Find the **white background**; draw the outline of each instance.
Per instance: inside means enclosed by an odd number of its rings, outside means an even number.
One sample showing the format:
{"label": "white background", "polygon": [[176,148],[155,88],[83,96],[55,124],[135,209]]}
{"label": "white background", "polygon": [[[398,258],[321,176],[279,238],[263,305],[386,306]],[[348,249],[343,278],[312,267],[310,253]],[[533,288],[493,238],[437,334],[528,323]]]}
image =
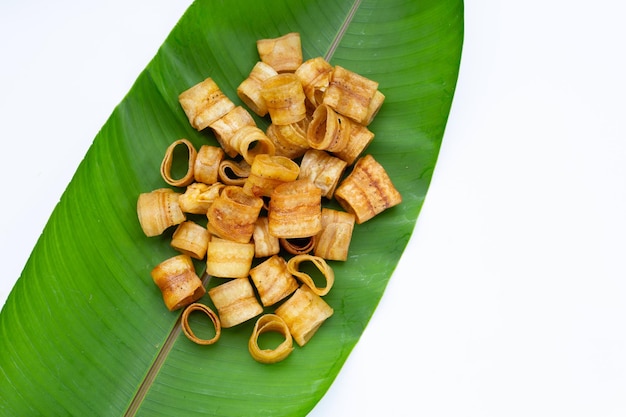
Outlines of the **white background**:
{"label": "white background", "polygon": [[[626,8],[621,1],[530,0],[526,1],[466,0],[465,41],[458,86],[431,188],[407,249],[372,320],[331,389],[309,416],[588,416],[626,416],[626,135],[625,74]],[[5,302],[50,214],[96,134],[187,7],[190,0],[110,0],[105,2],[6,0],[0,1],[0,193],[0,305]]]}

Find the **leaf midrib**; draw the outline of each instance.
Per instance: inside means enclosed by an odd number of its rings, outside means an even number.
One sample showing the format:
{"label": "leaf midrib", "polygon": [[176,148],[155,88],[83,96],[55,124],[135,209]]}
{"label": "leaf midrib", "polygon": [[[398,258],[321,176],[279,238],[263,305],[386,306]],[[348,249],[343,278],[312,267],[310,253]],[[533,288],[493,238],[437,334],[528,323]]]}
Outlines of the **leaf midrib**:
{"label": "leaf midrib", "polygon": [[[181,318],[183,313],[181,312],[152,364],[141,382],[123,417],[134,417],[140,409],[142,403],[154,382],[162,366],[165,362],[176,341],[180,335],[182,328]],[[345,19],[335,35],[324,57],[327,62],[330,62],[345,33],[361,4],[362,0],[355,0],[352,6],[348,12]],[[205,272],[202,278],[203,284],[206,288],[212,278]]]}

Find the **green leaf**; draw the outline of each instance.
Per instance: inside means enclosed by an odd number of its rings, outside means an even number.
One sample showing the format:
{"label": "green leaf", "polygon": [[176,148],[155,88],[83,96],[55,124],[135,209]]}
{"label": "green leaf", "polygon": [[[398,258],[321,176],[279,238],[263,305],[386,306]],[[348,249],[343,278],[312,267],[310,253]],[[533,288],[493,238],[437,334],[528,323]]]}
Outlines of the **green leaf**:
{"label": "green leaf", "polygon": [[[459,0],[266,1],[250,0],[231,2],[207,1],[194,2],[99,133],[50,218],[0,316],[0,410],[3,415],[152,416],[192,415],[233,416],[306,416],[329,387],[363,331],[375,309],[412,232],[432,176],[456,84],[463,38],[463,2]],[[403,197],[402,204],[355,228],[348,262],[333,262],[337,283],[325,299],[336,311],[305,347],[297,347],[285,361],[269,366],[254,362],[246,348],[253,321],[225,330],[218,344],[202,347],[189,341],[180,331],[179,312],[168,312],[150,275],[151,268],[175,254],[169,244],[171,231],[154,238],[146,238],[137,221],[136,206],[138,194],[165,186],[158,172],[165,149],[172,141],[185,136],[197,146],[216,143],[212,133],[191,128],[177,100],[178,94],[210,75],[233,101],[239,103],[235,90],[258,59],[255,40],[280,36],[294,30],[301,34],[304,57],[326,56],[333,65],[340,65],[378,81],[387,99],[370,128],[377,136],[367,151],[384,166]],[[268,122],[257,118],[261,127]],[[212,305],[207,295],[202,301]]]}

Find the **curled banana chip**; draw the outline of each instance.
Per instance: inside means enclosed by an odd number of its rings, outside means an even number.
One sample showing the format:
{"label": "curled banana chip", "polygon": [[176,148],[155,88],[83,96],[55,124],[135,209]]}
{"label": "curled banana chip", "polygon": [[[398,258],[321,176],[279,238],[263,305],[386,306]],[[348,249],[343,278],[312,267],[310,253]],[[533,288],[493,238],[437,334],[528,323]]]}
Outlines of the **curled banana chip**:
{"label": "curled banana chip", "polygon": [[222,328],[230,328],[246,321],[262,313],[264,309],[257,300],[251,282],[246,278],[237,278],[211,288],[208,293],[213,303],[217,309],[220,319]]}
{"label": "curled banana chip", "polygon": [[169,311],[173,311],[179,309],[196,301],[202,297],[206,292],[201,281],[195,271],[191,258],[187,255],[183,254],[168,259],[162,262],[150,271],[154,282],[161,291],[164,302]]}
{"label": "curled banana chip", "polygon": [[310,181],[322,190],[322,197],[332,198],[335,190],[340,181],[343,174],[347,166],[347,162],[339,158],[333,156],[324,151],[311,149],[304,154],[301,162],[300,169],[299,179],[305,179]]}
{"label": "curled banana chip", "polygon": [[275,151],[275,147],[273,143],[262,130],[255,126],[244,126],[235,132],[230,139],[230,144],[244,159],[251,166],[254,160],[257,155],[264,154],[274,155]]}
{"label": "curled banana chip", "polygon": [[251,167],[246,160],[237,161],[231,160],[224,160],[220,163],[219,172],[219,178],[222,183],[229,185],[243,186],[250,173]]}
{"label": "curled banana chip", "polygon": [[321,297],[316,294],[306,285],[303,285],[295,291],[293,295],[282,304],[275,310],[275,314],[281,317],[286,323],[293,338],[300,346],[304,346],[312,337],[326,320],[333,315],[334,311]]}
{"label": "curled banana chip", "polygon": [[[178,187],[184,187],[190,184],[194,181],[194,167],[197,155],[197,152],[192,143],[186,139],[179,139],[170,144],[167,149],[160,168],[162,178],[170,185]],[[179,145],[183,145],[187,148],[188,154],[188,165],[187,170],[184,176],[178,179],[173,178],[171,174],[171,169],[173,162],[175,150]]]}
{"label": "curled banana chip", "polygon": [[371,116],[370,108],[370,104],[375,95],[378,88],[378,83],[352,71],[346,69],[340,66],[335,66],[334,68],[329,86],[324,95],[323,103],[331,107],[337,112],[350,118],[358,123],[365,124]]}
{"label": "curled banana chip", "polygon": [[186,221],[178,225],[172,236],[170,244],[173,248],[195,259],[201,260],[205,257],[210,237],[208,230],[204,227],[192,221]]}
{"label": "curled banana chip", "polygon": [[[321,296],[327,295],[334,284],[335,275],[332,269],[323,258],[306,254],[292,256],[287,263],[287,270],[300,281],[311,289],[316,295]],[[315,267],[322,273],[326,281],[325,287],[317,287],[312,277],[307,273],[300,271],[300,266],[302,262],[308,262],[308,261],[312,262]]]}
{"label": "curled banana chip", "polygon": [[[279,362],[285,359],[293,350],[293,339],[285,322],[281,317],[274,314],[265,314],[259,318],[255,324],[253,331],[248,344],[249,351],[252,357],[257,361],[261,363],[270,364]],[[275,349],[260,349],[258,342],[260,335],[267,332],[278,332],[286,338]]]}
{"label": "curled banana chip", "polygon": [[347,261],[348,254],[355,222],[355,214],[328,208],[322,208],[322,230],[316,239],[315,246],[314,255],[328,260]]}
{"label": "curled banana chip", "polygon": [[346,148],[348,144],[350,135],[352,122],[346,117],[338,113],[329,106],[322,104],[314,111],[312,120],[307,130],[307,141],[311,148],[333,152],[339,152]]}
{"label": "curled banana chip", "polygon": [[181,223],[186,220],[186,216],[181,209],[178,202],[180,194],[168,188],[161,188],[147,193],[141,193],[138,198],[137,205],[137,212],[140,225],[145,235],[149,237],[160,235],[168,228]]}
{"label": "curled banana chip", "polygon": [[182,92],[179,96],[179,102],[184,111],[187,116],[191,126],[200,131],[204,129],[217,120],[226,114],[235,107],[234,103],[223,93],[213,79],[209,77],[203,81]]}
{"label": "curled banana chip", "polygon": [[236,186],[226,186],[210,206],[207,212],[207,217],[209,222],[207,227],[210,232],[219,237],[241,243],[248,243],[252,237],[255,223],[263,206],[263,201],[260,197],[256,197],[245,192],[242,187]]}
{"label": "curled banana chip", "polygon": [[305,95],[313,107],[317,107],[322,103],[324,94],[329,85],[332,74],[333,68],[323,57],[317,57],[308,60],[302,63],[294,73],[300,78]]}
{"label": "curled banana chip", "polygon": [[368,154],[357,161],[352,172],[344,180],[338,187],[335,193],[335,198],[344,209],[349,212],[355,214],[357,224],[360,224],[372,218],[387,209],[401,203],[402,199],[400,194],[394,186],[384,168],[372,156]]}
{"label": "curled banana chip", "polygon": [[252,164],[250,173],[243,187],[244,191],[255,196],[264,196],[269,197],[274,189],[279,185],[288,182],[296,180],[300,172],[300,168],[295,162],[288,158],[281,156],[273,156],[265,154],[258,154],[255,158]]}
{"label": "curled banana chip", "polygon": [[222,117],[211,124],[210,126],[214,133],[217,140],[228,156],[233,158],[241,153],[237,144],[233,142],[232,138],[242,127],[256,127],[256,123],[248,111],[241,106],[237,106]]}
{"label": "curled banana chip", "polygon": [[266,134],[274,144],[276,149],[275,154],[293,159],[297,158],[303,155],[306,150],[310,148],[306,137],[307,131],[310,121],[308,117],[306,117],[300,121],[295,123],[284,125],[271,124],[266,130]]}
{"label": "curled banana chip", "polygon": [[248,76],[237,88],[237,95],[250,109],[260,117],[264,117],[268,112],[267,107],[261,93],[262,85],[263,81],[273,76],[278,74],[276,70],[269,65],[259,60],[254,66]]}
{"label": "curled banana chip", "polygon": [[196,182],[191,184],[186,188],[185,192],[178,197],[178,203],[181,210],[185,213],[199,214],[206,215],[210,206],[219,195],[225,185],[219,182],[208,185],[204,183],[200,183]]}
{"label": "curled banana chip", "polygon": [[195,181],[201,183],[210,185],[216,183],[219,177],[219,167],[223,159],[225,154],[224,150],[220,147],[206,145],[202,145],[198,151],[195,161],[193,172]]}
{"label": "curled banana chip", "polygon": [[275,304],[285,298],[292,293],[299,287],[298,283],[292,274],[288,271],[287,262],[280,256],[274,255],[250,270],[249,274],[261,299],[262,304],[266,307]]}
{"label": "curled banana chip", "polygon": [[260,59],[278,72],[294,72],[302,63],[302,54],[300,34],[296,32],[292,32],[277,38],[265,39],[260,39],[256,41],[257,49]]}
{"label": "curled banana chip", "polygon": [[367,127],[357,123],[352,123],[351,129],[347,144],[345,148],[338,152],[334,152],[333,155],[345,161],[348,165],[352,165],[355,161],[369,145],[373,141],[375,134],[367,128]]}
{"label": "curled banana chip", "polygon": [[298,180],[282,184],[275,188],[271,195],[268,214],[269,224],[269,232],[274,236],[281,238],[299,238],[313,236],[317,234],[321,229],[321,190],[308,180]]}
{"label": "curled banana chip", "polygon": [[[204,345],[209,345],[213,344],[219,340],[221,333],[221,324],[219,318],[216,313],[207,306],[200,303],[193,303],[186,307],[181,318],[182,329],[187,338],[197,344]],[[191,328],[189,321],[189,317],[190,313],[200,311],[209,317],[214,326],[215,334],[211,339],[202,339],[197,337]]]}
{"label": "curled banana chip", "polygon": [[280,250],[280,245],[279,238],[272,236],[269,232],[269,222],[267,216],[260,216],[255,223],[255,228],[253,232],[253,241],[255,248],[255,257],[261,258],[262,257],[266,257],[278,254]]}
{"label": "curled banana chip", "polygon": [[250,243],[241,243],[219,238],[213,236],[210,240],[207,249],[206,272],[210,275],[223,278],[245,278],[248,276],[254,256],[254,244]]}
{"label": "curled banana chip", "polygon": [[263,82],[261,92],[266,104],[272,123],[279,125],[285,125],[299,122],[306,117],[305,95],[299,78],[295,75],[291,73],[283,73],[269,78]]}

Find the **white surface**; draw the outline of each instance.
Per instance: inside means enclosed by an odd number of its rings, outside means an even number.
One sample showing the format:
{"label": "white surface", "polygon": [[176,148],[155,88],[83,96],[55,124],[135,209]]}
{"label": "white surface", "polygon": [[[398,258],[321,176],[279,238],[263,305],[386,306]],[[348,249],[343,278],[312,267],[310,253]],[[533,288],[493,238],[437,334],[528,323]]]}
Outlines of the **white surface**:
{"label": "white surface", "polygon": [[[626,186],[625,25],[626,6],[617,0],[504,2],[470,0],[465,3],[466,30],[463,59],[456,95],[432,184],[413,236],[373,318],[333,386],[309,416],[321,416],[591,416],[626,416],[626,263]],[[5,301],[50,214],[97,132],[191,1],[114,1],[102,2],[11,0],[0,2],[0,110],[2,199],[0,222],[0,305]],[[67,114],[74,120],[68,130]]]}

